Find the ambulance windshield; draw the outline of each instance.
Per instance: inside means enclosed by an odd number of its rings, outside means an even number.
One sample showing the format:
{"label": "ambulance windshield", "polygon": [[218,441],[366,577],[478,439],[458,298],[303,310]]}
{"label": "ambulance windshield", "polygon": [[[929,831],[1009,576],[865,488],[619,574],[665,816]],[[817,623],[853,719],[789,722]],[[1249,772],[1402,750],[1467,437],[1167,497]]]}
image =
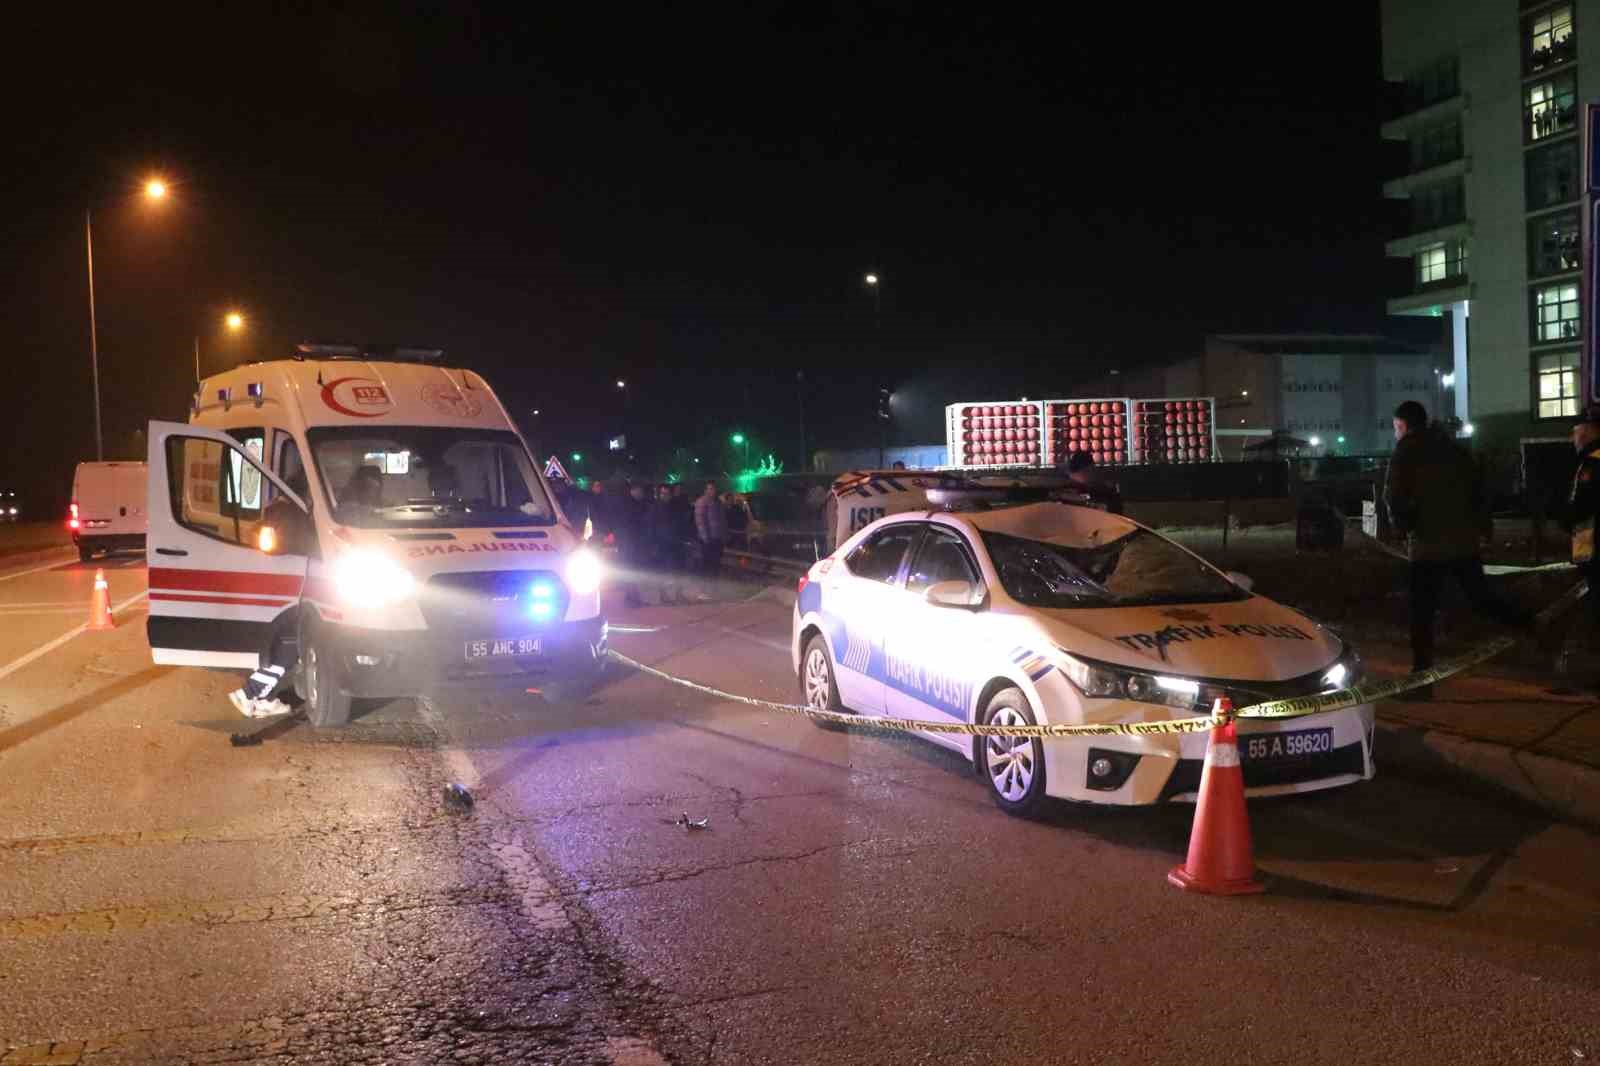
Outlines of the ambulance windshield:
{"label": "ambulance windshield", "polygon": [[1018,537],[986,529],[981,533],[1002,585],[1012,598],[1034,608],[1092,608],[1226,602],[1247,598],[1248,594],[1175,544],[1147,530],[1133,526],[1125,535],[1104,541],[1072,535],[1044,540]]}
{"label": "ambulance windshield", "polygon": [[318,427],[308,432],[313,460],[327,492],[333,518],[341,524],[370,529],[435,528],[550,525],[555,523],[554,510],[518,438],[508,431],[430,426]]}

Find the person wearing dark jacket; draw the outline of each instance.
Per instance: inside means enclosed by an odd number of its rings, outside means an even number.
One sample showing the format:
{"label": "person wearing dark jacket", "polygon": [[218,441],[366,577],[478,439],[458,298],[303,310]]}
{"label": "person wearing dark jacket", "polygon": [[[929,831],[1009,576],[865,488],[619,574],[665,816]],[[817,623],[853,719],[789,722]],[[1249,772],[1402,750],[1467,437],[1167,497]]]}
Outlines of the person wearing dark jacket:
{"label": "person wearing dark jacket", "polygon": [[626,495],[616,498],[614,524],[619,562],[623,567],[622,584],[625,595],[625,604],[630,607],[644,606],[640,592],[641,581],[649,565],[650,553],[646,530],[649,505],[645,499],[643,485],[630,485]]}
{"label": "person wearing dark jacket", "polygon": [[[1469,452],[1429,423],[1424,407],[1413,400],[1397,406],[1393,421],[1397,444],[1389,464],[1384,497],[1394,528],[1407,536],[1410,571],[1411,639],[1414,671],[1430,668],[1434,663],[1435,620],[1443,584],[1448,577],[1458,583],[1475,610],[1506,625],[1532,631],[1533,614],[1498,597],[1487,584],[1479,544],[1492,534],[1492,519],[1482,482]],[[1431,686],[1414,691],[1405,698],[1427,699],[1432,697]]]}
{"label": "person wearing dark jacket", "polygon": [[649,543],[652,561],[658,575],[660,602],[664,605],[682,601],[682,594],[678,584],[678,575],[682,568],[683,548],[677,534],[671,485],[662,485],[657,488],[656,499],[650,503],[645,522],[646,538]]}
{"label": "person wearing dark jacket", "polygon": [[1119,489],[1115,484],[1102,479],[1097,470],[1092,455],[1086,451],[1079,450],[1071,453],[1065,465],[1070,487],[1088,497],[1092,504],[1112,514],[1123,514],[1123,504]]}
{"label": "person wearing dark jacket", "polygon": [[1560,517],[1571,537],[1571,558],[1581,577],[1588,582],[1586,627],[1582,622],[1573,630],[1562,650],[1560,661],[1561,672],[1569,675],[1586,674],[1585,680],[1592,683],[1596,669],[1585,660],[1591,659],[1596,636],[1600,634],[1600,565],[1595,556],[1595,528],[1600,516],[1600,406],[1589,406],[1572,430],[1573,445],[1578,457],[1578,464]]}

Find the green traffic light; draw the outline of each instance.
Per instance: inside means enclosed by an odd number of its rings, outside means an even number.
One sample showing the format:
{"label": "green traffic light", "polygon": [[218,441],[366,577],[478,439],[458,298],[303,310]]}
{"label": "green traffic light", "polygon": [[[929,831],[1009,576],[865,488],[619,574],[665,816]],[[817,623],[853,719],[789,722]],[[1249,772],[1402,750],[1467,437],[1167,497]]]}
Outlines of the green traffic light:
{"label": "green traffic light", "polygon": [[737,444],[743,444],[745,441],[745,436],[741,433],[734,433],[731,438],[732,443]]}
{"label": "green traffic light", "polygon": [[573,462],[580,462],[582,457],[580,452],[571,453],[571,458]]}

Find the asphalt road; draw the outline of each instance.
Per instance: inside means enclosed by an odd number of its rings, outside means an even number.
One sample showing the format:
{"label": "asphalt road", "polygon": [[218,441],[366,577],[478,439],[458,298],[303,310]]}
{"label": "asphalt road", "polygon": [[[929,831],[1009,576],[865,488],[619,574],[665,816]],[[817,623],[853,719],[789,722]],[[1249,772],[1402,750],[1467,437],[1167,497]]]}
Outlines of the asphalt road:
{"label": "asphalt road", "polygon": [[[369,709],[346,730],[320,733],[295,720],[270,725],[261,745],[232,747],[229,733],[264,728],[227,707],[233,674],[152,666],[143,633],[142,571],[136,558],[107,572],[120,628],[79,634],[14,669],[13,664],[81,624],[93,571],[74,562],[14,577],[0,576],[0,1063],[294,1062],[901,1063],[1571,1063],[1600,1056],[1600,839],[1478,797],[1388,776],[1343,792],[1251,804],[1258,865],[1271,876],[1268,895],[1226,900],[1181,894],[1164,877],[1185,852],[1190,808],[1114,812],[1064,806],[1040,823],[1003,816],[958,759],[913,739],[837,733],[622,673],[582,705],[553,705],[528,692],[459,692],[428,706],[405,700]],[[629,655],[731,690],[788,699],[787,607],[725,601],[626,614],[664,630],[613,638]],[[450,781],[470,787],[477,804],[463,814],[440,801]],[[704,831],[674,824],[681,813],[710,820]]]}

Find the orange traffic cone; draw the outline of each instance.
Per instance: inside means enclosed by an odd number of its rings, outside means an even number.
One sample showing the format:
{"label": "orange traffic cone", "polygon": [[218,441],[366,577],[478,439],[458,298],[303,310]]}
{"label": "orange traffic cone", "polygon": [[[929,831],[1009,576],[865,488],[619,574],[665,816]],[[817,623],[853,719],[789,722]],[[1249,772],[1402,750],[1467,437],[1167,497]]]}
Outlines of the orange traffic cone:
{"label": "orange traffic cone", "polygon": [[1211,732],[1204,764],[1197,805],[1186,862],[1168,872],[1168,881],[1183,889],[1200,893],[1230,895],[1262,892],[1265,886],[1255,878],[1252,847],[1231,702],[1226,697],[1217,699],[1214,712],[1224,718]]}
{"label": "orange traffic cone", "polygon": [[96,572],[90,609],[89,619],[86,629],[91,630],[106,630],[116,628],[110,611],[108,585],[102,568]]}

